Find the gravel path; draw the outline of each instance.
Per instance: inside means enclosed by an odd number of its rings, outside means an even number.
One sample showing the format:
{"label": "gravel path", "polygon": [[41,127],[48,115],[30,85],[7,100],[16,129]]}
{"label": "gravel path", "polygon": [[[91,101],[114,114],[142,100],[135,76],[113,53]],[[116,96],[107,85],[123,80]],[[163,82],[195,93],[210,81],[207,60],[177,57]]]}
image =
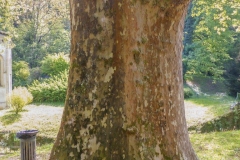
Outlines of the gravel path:
{"label": "gravel path", "polygon": [[[0,131],[16,130],[15,131],[15,132],[20,130],[33,129],[38,129],[39,131],[38,136],[42,135],[47,135],[50,137],[55,138],[59,127],[63,110],[63,107],[56,107],[40,105],[41,106],[31,105],[27,105],[24,111],[19,114],[21,115],[18,120],[14,121],[14,123],[5,126],[3,121],[0,121]],[[186,118],[188,126],[197,125],[195,124],[201,123],[207,120],[209,120],[214,117],[208,112],[208,108],[194,104],[195,103],[187,102],[185,100],[185,110]],[[8,110],[0,110],[0,117],[1,117],[7,114],[10,115],[14,115],[14,113],[12,113],[10,109],[6,109]],[[49,154],[44,154],[42,155],[38,154],[38,159],[48,159]],[[18,160],[19,155],[18,157],[14,157],[7,160]],[[0,160],[4,154],[2,156],[0,153]],[[11,120],[6,118],[5,120]],[[3,120],[5,119],[0,119]]]}
{"label": "gravel path", "polygon": [[185,114],[187,122],[188,127],[199,124],[212,119],[213,118],[215,117],[208,111],[208,108],[198,105],[195,104],[190,102],[185,101],[184,104],[185,102]]}
{"label": "gravel path", "polygon": [[[41,105],[39,106],[33,105],[29,105],[25,107],[26,111],[27,112],[21,112],[21,116],[20,120],[16,122],[11,125],[3,126],[5,125],[1,126],[1,121],[0,124],[1,128],[0,130],[6,130],[14,128],[17,130],[26,129],[30,126],[36,126],[41,123],[48,123],[45,125],[52,128],[53,126],[57,128],[54,124],[55,123],[59,124],[61,119],[61,116],[63,111],[63,107],[59,107],[45,106]],[[190,126],[198,124],[204,122],[213,118],[213,115],[209,112],[207,107],[200,106],[190,102],[185,101],[185,113],[188,126]],[[0,113],[0,117],[4,115],[5,115],[7,111],[9,114],[9,110],[1,110]]]}

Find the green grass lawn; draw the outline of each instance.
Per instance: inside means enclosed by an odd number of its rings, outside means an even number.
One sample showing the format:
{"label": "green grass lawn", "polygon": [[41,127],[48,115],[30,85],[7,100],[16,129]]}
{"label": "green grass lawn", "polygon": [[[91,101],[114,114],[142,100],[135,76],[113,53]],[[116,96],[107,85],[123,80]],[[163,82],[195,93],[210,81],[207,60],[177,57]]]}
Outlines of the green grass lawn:
{"label": "green grass lawn", "polygon": [[[20,150],[10,150],[10,146],[19,147],[20,142],[16,137],[16,133],[21,130],[37,129],[39,132],[37,135],[37,159],[44,160],[48,159],[49,155],[57,134],[60,124],[62,114],[63,110],[63,103],[54,103],[50,106],[45,104],[29,105],[24,108],[23,112],[21,112],[17,115],[9,109],[4,110],[0,110],[0,141],[3,141],[8,147],[3,148],[3,145],[0,145],[0,160],[15,160],[19,159],[20,155]],[[10,133],[4,133],[8,131]]]}
{"label": "green grass lawn", "polygon": [[239,160],[240,158],[240,132],[239,130],[237,131],[215,132],[202,134],[190,134],[190,138],[194,149],[197,154],[198,158],[201,160]]}
{"label": "green grass lawn", "polygon": [[[190,134],[190,139],[194,149],[197,155],[200,160],[239,160],[240,158],[240,131],[238,130],[236,131],[216,132],[197,134]],[[199,96],[195,96],[189,99],[185,100],[208,108],[210,113],[211,112],[214,116],[215,117],[220,116],[230,111],[230,105],[235,102],[235,99],[231,97],[227,96],[207,95],[201,95]]]}

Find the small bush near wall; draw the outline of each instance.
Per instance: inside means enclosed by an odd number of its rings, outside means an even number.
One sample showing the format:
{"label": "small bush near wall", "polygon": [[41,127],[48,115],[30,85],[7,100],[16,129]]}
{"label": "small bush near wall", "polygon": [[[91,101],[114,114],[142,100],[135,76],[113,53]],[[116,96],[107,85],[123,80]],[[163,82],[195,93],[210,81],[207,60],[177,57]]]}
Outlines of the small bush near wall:
{"label": "small bush near wall", "polygon": [[12,109],[13,109],[16,114],[17,114],[22,111],[23,107],[32,102],[33,98],[32,94],[28,91],[26,87],[16,87],[18,88],[14,88],[12,92],[8,97],[7,99],[8,105],[9,103]]}

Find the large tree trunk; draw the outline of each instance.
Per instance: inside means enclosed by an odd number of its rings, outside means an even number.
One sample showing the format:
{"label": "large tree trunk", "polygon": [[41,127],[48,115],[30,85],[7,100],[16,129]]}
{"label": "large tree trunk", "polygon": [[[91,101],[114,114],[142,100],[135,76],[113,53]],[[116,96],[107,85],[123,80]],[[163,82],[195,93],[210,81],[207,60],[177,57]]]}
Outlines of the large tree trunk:
{"label": "large tree trunk", "polygon": [[182,78],[182,65],[181,56],[184,19],[189,0],[70,0],[72,33],[71,59],[68,92],[60,129],[51,154],[51,160],[81,159],[94,160],[134,160],[187,159],[192,160],[197,159],[189,141],[184,112]]}

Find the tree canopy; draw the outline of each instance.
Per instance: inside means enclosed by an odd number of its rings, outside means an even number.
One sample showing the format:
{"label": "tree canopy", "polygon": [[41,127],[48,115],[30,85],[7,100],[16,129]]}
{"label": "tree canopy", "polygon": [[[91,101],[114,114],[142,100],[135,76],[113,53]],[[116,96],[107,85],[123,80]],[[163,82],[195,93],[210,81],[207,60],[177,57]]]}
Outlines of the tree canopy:
{"label": "tree canopy", "polygon": [[2,0],[0,3],[0,30],[9,32],[10,35],[15,46],[13,49],[13,61],[25,61],[29,64],[31,68],[39,66],[39,62],[48,54],[58,53],[61,52],[68,53],[70,44],[69,21],[68,0],[61,1],[51,0],[37,0],[39,1],[25,0],[20,1],[14,0]]}
{"label": "tree canopy", "polygon": [[[230,52],[239,38],[237,35],[240,31],[240,18],[239,14],[240,10],[240,0],[234,0],[230,1],[226,0],[211,0],[207,1],[203,0],[194,0],[192,3],[191,10],[189,14],[189,18],[187,22],[191,19],[194,24],[190,26],[195,28],[192,30],[188,29],[188,34],[191,34],[191,41],[185,41],[184,63],[187,67],[185,76],[188,77],[195,75],[213,76],[215,78],[221,78],[226,70],[226,63],[232,58]],[[187,34],[186,38],[190,36]]]}

